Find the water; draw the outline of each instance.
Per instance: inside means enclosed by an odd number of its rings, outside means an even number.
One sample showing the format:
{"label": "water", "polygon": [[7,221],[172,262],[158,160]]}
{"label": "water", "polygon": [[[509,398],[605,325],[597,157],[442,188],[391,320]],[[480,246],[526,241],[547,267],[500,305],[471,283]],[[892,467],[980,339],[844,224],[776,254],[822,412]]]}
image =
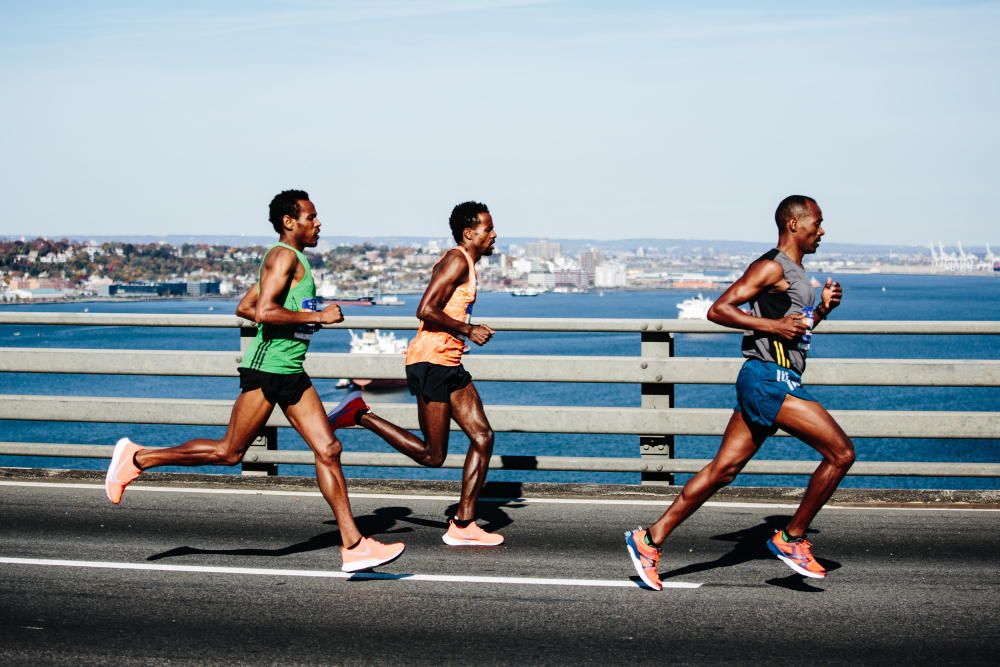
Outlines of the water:
{"label": "water", "polygon": [[[837,319],[964,320],[1000,320],[1000,281],[992,276],[970,277],[847,275],[838,277],[845,289],[844,305],[834,314]],[[239,337],[234,329],[172,329],[168,328],[0,326],[0,347],[236,350]],[[476,305],[476,320],[488,323],[490,316],[557,317],[674,318],[677,303],[695,292],[663,291],[595,294],[547,294],[532,298],[512,298],[508,294],[481,293]],[[0,373],[0,393],[220,399],[235,397],[238,391],[236,378],[177,378]],[[822,336],[822,325],[813,338],[810,358],[902,358],[999,359],[1000,351],[996,336]],[[840,387],[813,386],[810,391],[830,409],[1000,411],[1000,388]],[[8,441],[110,444],[125,434],[146,445],[172,445],[197,436],[220,437],[223,428],[0,421],[0,439]],[[611,384],[476,382],[488,411],[491,404],[516,404],[638,407],[639,385]],[[637,334],[597,334],[501,332],[482,350],[491,354],[639,355],[641,345]],[[1000,440],[856,439],[859,460],[994,462],[1000,460]],[[504,455],[636,457],[638,440],[635,436],[497,433],[495,452]],[[236,301],[202,300],[14,306],[12,310],[107,313],[231,314]],[[1000,480],[980,479],[848,477],[843,486],[909,488],[1000,488]],[[638,474],[496,470],[490,473],[490,480],[638,483]],[[679,335],[675,351],[680,356],[739,357],[739,334]],[[678,407],[731,408],[736,398],[732,386],[679,385],[675,394]],[[400,468],[347,468],[348,476],[395,478],[459,479],[459,471]],[[756,456],[761,459],[819,459],[810,448],[791,438],[771,438]],[[29,457],[0,457],[0,465],[102,469],[107,461]],[[711,458],[718,445],[718,437],[677,437],[676,455],[681,458]],[[347,451],[393,451],[367,431],[349,430],[340,434]],[[348,331],[323,331],[313,339],[311,351],[340,353],[348,348]],[[807,478],[745,475],[736,484],[802,486]],[[350,314],[398,316],[413,313],[418,297],[410,294],[404,308],[347,309]],[[336,403],[343,394],[330,379],[314,381],[325,403]],[[307,449],[294,430],[280,429],[279,441],[281,449]],[[377,402],[404,402],[412,400],[405,391],[378,395]],[[310,466],[281,466],[281,474],[312,475]],[[465,452],[464,435],[452,433],[452,453]],[[200,472],[233,473],[235,468],[199,468]]]}

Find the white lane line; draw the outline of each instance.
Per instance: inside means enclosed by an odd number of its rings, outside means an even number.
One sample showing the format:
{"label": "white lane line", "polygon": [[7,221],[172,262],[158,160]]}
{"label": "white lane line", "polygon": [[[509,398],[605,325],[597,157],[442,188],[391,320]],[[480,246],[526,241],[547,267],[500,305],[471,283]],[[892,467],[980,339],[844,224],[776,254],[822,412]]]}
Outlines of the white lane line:
{"label": "white lane line", "polygon": [[[318,491],[292,491],[268,489],[239,489],[184,487],[164,487],[135,485],[129,487],[127,492],[184,493],[230,495],[259,495],[305,497],[322,497]],[[609,505],[658,507],[665,508],[674,496],[667,496],[662,499],[648,500],[606,499],[601,498],[587,499],[540,498],[507,498],[481,497],[479,501],[493,503]],[[894,511],[981,512],[1000,512],[1000,509],[979,508],[919,506],[905,507],[857,506],[832,504],[824,506],[824,510]],[[446,502],[456,500],[457,496],[445,495],[381,494],[350,492],[351,499],[408,500]],[[17,481],[0,480],[0,486],[105,490],[102,484]],[[704,507],[747,509],[762,508],[797,509],[798,503],[765,503],[726,501],[707,501]]]}
{"label": "white lane line", "polygon": [[[616,580],[486,576],[369,572],[348,573],[337,571],[231,567],[159,564],[22,558],[0,557],[0,564],[128,570],[145,570],[149,571],[247,575],[260,576],[278,576],[368,580],[387,580],[487,584],[570,586],[621,588],[642,588],[638,583],[627,579]],[[695,589],[702,587],[702,583],[664,582],[664,588]]]}

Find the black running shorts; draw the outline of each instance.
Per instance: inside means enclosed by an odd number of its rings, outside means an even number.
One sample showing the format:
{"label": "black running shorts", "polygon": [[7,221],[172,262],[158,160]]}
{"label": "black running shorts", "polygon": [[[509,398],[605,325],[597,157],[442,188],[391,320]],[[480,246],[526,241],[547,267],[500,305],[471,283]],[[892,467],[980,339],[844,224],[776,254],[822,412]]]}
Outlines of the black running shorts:
{"label": "black running shorts", "polygon": [[279,405],[283,410],[289,406],[298,403],[305,391],[312,386],[309,376],[304,372],[289,374],[279,374],[239,367],[241,393],[262,389],[265,399],[271,403]]}
{"label": "black running shorts", "polygon": [[452,392],[464,388],[472,382],[472,376],[466,371],[462,365],[452,366],[439,365],[428,362],[419,362],[406,366],[407,384],[412,395],[422,397],[427,402],[450,402],[450,396]]}

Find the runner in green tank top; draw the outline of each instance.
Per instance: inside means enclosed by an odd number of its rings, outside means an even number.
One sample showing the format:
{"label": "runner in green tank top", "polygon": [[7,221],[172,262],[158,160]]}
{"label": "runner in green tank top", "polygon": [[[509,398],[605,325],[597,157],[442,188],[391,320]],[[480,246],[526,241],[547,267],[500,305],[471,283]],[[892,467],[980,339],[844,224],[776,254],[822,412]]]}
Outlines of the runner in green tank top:
{"label": "runner in green tank top", "polygon": [[[342,448],[327,419],[324,407],[302,364],[311,337],[322,325],[343,321],[339,306],[331,305],[318,312],[315,308],[315,288],[308,260],[301,250],[317,246],[321,224],[315,208],[304,190],[286,190],[275,197],[270,204],[270,220],[280,239],[264,256],[258,278],[259,290],[250,292],[238,306],[237,313],[258,322],[258,331],[239,368],[241,393],[235,402],[225,436],[220,439],[196,439],[172,448],[144,448],[123,437],[116,445],[104,484],[111,503],[119,504],[126,487],[146,469],[159,466],[235,465],[241,461],[249,446],[267,422],[276,404],[315,453],[317,481],[322,494],[333,510],[341,537],[342,570],[350,572],[372,568],[395,560],[405,548],[402,543],[385,544],[362,536],[354,522],[340,460]],[[252,303],[253,313],[244,310]]]}
{"label": "runner in green tank top", "polygon": [[[289,374],[303,372],[303,362],[313,333],[318,329],[315,324],[287,325],[273,325],[265,323],[258,323],[256,337],[246,351],[240,367],[277,374]],[[292,312],[315,310],[315,284],[312,277],[310,264],[305,254],[285,243],[279,242],[268,248],[264,262],[275,248],[284,248],[293,252],[304,269],[304,277],[289,289],[281,307]],[[263,262],[258,274],[258,286],[263,270]]]}

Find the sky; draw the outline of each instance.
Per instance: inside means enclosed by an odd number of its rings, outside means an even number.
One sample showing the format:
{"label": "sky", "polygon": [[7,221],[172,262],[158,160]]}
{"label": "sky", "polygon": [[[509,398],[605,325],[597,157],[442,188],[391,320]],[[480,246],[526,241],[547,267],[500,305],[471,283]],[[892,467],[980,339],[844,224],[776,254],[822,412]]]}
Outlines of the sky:
{"label": "sky", "polygon": [[924,245],[933,242],[1000,245],[998,214],[987,204],[1000,180],[1000,38],[1000,2],[887,1],[883,2],[694,2],[479,0],[233,1],[0,1],[0,185],[4,198],[0,235],[271,234],[266,205],[276,192],[290,187],[308,190],[328,234],[444,237],[452,205],[470,198],[488,203],[500,236],[611,239],[638,238],[772,240],[774,207],[788,193],[812,195],[822,206],[828,242]]}

